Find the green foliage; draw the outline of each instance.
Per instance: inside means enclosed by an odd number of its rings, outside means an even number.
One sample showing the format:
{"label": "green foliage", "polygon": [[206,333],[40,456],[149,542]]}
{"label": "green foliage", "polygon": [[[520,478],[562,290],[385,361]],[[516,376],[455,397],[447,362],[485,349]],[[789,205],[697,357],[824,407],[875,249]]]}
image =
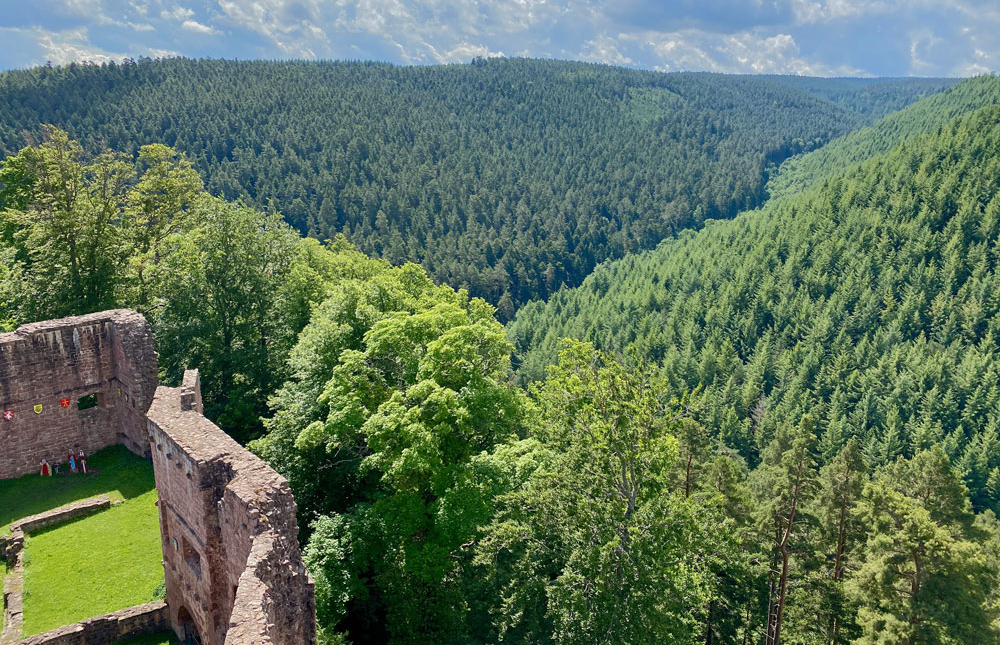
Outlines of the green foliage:
{"label": "green foliage", "polygon": [[[834,458],[820,470],[819,482],[820,488],[813,512],[818,522],[817,538],[819,554],[822,563],[818,567],[824,575],[828,573],[830,584],[825,585],[822,601],[818,614],[827,617],[822,632],[824,642],[834,644],[847,642],[847,634],[853,631],[852,612],[846,602],[843,586],[846,571],[852,564],[851,553],[861,552],[858,547],[865,538],[868,528],[855,511],[867,479],[867,468],[863,460],[857,439],[852,437]],[[814,621],[815,612],[806,619]]]}
{"label": "green foliage", "polygon": [[962,80],[955,78],[821,78],[799,76],[785,76],[776,75],[764,77],[803,90],[814,96],[822,97],[862,115],[871,122],[898,111],[917,100],[944,90]]}
{"label": "green foliage", "polygon": [[46,141],[40,146],[25,148],[15,157],[4,162],[0,175],[4,196],[0,213],[0,228],[3,232],[5,263],[8,268],[8,292],[14,294],[16,316],[23,320],[36,320],[110,308],[114,303],[116,289],[123,277],[127,251],[122,239],[120,223],[124,186],[134,175],[120,154],[106,152],[84,161],[81,146],[61,130],[49,127],[45,129]]}
{"label": "green foliage", "polygon": [[[0,74],[0,155],[12,155],[45,123],[54,123],[82,141],[86,150],[114,149],[133,155],[146,143],[162,142],[186,154],[212,194],[265,209],[275,206],[298,231],[323,240],[343,232],[361,251],[396,263],[420,262],[434,279],[495,302],[506,321],[522,303],[551,294],[563,284],[578,285],[599,261],[655,246],[663,238],[707,218],[726,217],[761,201],[764,168],[868,122],[865,100],[843,101],[842,81],[816,79],[804,90],[785,80],[705,74],[666,74],[551,60],[491,59],[468,65],[405,67],[368,63],[249,62],[172,59],[92,66],[43,67]],[[942,85],[940,81],[904,81],[885,87],[877,102],[894,108]],[[812,90],[821,85],[841,106]]]}
{"label": "green foliage", "polygon": [[[770,187],[784,196],[730,221],[715,221],[761,201],[761,181],[779,162],[952,83],[946,80],[770,79],[644,72],[554,61],[478,60],[471,65],[417,68],[351,63],[249,63],[173,60],[0,73],[0,93],[11,107],[0,121],[0,228],[0,325],[122,304],[143,310],[155,328],[164,377],[173,380],[189,365],[201,367],[208,412],[288,478],[297,500],[306,563],[315,580],[321,644],[635,643],[808,645],[997,642],[1000,606],[1000,523],[990,509],[1000,509],[1000,285],[995,247],[1000,228],[1000,86],[993,77],[971,79],[786,165]],[[0,483],[0,521],[94,489],[35,478]],[[12,154],[21,128],[33,133],[39,121],[61,124],[84,141],[48,126],[42,143]],[[299,239],[271,205],[303,232],[332,240]],[[503,333],[518,304],[551,294],[549,302],[527,304]]]}
{"label": "green foliage", "polygon": [[814,423],[811,416],[805,414],[800,423],[794,426],[782,425],[761,455],[761,464],[751,473],[750,486],[756,497],[753,517],[762,541],[770,542],[770,591],[765,626],[765,643],[779,643],[795,564],[791,561],[793,552],[802,551],[802,546],[796,542],[806,533],[798,527],[808,520],[806,509],[817,487],[816,467],[813,455],[816,442]]}
{"label": "green foliage", "polygon": [[631,371],[586,344],[567,344],[545,382],[532,392],[541,415],[532,440],[522,444],[535,465],[521,486],[498,499],[498,512],[481,543],[477,560],[498,589],[493,613],[499,641],[523,643],[644,643],[687,642],[701,631],[701,616],[713,585],[709,562],[720,557],[724,539],[705,530],[711,515],[671,486],[671,471],[677,459],[677,440],[669,433],[681,425],[683,410],[670,408],[659,380],[648,370]]}
{"label": "green foliage", "polygon": [[995,571],[990,572],[978,532],[974,527],[966,488],[951,468],[944,450],[939,446],[919,453],[910,460],[901,459],[881,469],[866,487],[858,511],[861,521],[870,527],[868,540],[862,551],[860,567],[848,583],[848,590],[858,606],[858,621],[862,629],[861,637],[854,642],[860,645],[903,642],[935,644],[980,642],[1000,643],[997,608],[986,600],[996,592]]}
{"label": "green foliage", "polygon": [[177,382],[185,369],[197,365],[204,375],[206,413],[239,437],[254,429],[265,408],[266,397],[273,391],[292,337],[281,314],[279,298],[291,267],[298,237],[274,214],[266,215],[241,205],[203,196],[191,207],[190,224],[184,231],[167,236],[159,247],[160,258],[150,276],[153,295],[148,312],[164,354],[159,365],[168,380]]}
{"label": "green foliage", "polygon": [[106,150],[91,158],[64,131],[46,126],[43,144],[27,147],[0,165],[0,317],[3,326],[129,305],[147,315],[157,335],[162,377],[176,383],[185,368],[196,364],[202,369],[207,414],[239,438],[252,437],[259,428],[259,418],[266,410],[266,400],[280,381],[286,356],[313,303],[322,299],[323,278],[336,270],[317,243],[305,243],[277,216],[207,196],[190,162],[162,144],[143,146],[133,164],[126,156]]}
{"label": "green foliage", "polygon": [[271,401],[275,414],[264,423],[270,433],[250,445],[290,479],[303,518],[314,518],[305,557],[317,580],[318,614],[328,628],[338,627],[364,643],[386,633],[397,643],[456,642],[465,633],[466,593],[460,573],[479,528],[493,515],[491,501],[503,481],[488,451],[525,433],[525,397],[509,383],[511,348],[488,303],[434,283],[415,264],[394,268],[343,248],[334,264],[340,268],[290,354],[291,377]]}
{"label": "green foliage", "polygon": [[[905,107],[901,104],[897,113],[887,113],[886,117],[873,125],[853,131],[816,150],[789,159],[782,163],[778,173],[768,181],[767,189],[772,198],[797,193],[820,181],[836,176],[849,166],[888,152],[908,138],[923,134],[931,134],[959,115],[996,102],[1000,79],[988,74],[964,81],[940,93]],[[938,89],[935,84],[926,90]]]}

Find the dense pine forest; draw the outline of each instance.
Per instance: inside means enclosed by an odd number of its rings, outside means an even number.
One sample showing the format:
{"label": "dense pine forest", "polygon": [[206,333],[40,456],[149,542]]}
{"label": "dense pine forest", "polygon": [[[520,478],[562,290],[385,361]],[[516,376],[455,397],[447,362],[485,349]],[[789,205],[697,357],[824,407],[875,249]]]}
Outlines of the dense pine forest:
{"label": "dense pine forest", "polygon": [[661,239],[708,218],[728,217],[761,201],[767,167],[871,121],[873,116],[945,87],[949,81],[900,81],[877,84],[817,79],[800,89],[801,81],[702,74],[664,74],[557,61],[488,59],[473,64],[416,68],[364,63],[239,62],[172,59],[119,65],[46,67],[0,74],[0,155],[11,154],[40,136],[40,124],[53,124],[67,131],[93,153],[103,146],[134,154],[142,144],[163,143],[185,153],[203,177],[211,194],[279,211],[299,232],[324,240],[343,232],[362,252],[394,262],[417,261],[437,280],[489,300],[506,321],[523,302],[546,297],[563,285],[577,286],[599,261],[654,247]]}
{"label": "dense pine forest", "polygon": [[[187,366],[200,366],[207,414],[288,478],[295,495],[324,644],[511,644],[954,645],[1000,643],[1000,110],[1000,80],[989,75],[958,82],[667,75],[580,64],[516,60],[416,69],[357,63],[241,63],[179,60],[37,69],[0,75],[0,99],[13,106],[0,126],[7,157],[0,166],[0,317],[4,325],[119,306],[140,310],[154,326],[163,380],[174,383]],[[492,291],[473,279],[488,274],[510,282]],[[565,273],[548,282],[542,278],[559,256]]]}

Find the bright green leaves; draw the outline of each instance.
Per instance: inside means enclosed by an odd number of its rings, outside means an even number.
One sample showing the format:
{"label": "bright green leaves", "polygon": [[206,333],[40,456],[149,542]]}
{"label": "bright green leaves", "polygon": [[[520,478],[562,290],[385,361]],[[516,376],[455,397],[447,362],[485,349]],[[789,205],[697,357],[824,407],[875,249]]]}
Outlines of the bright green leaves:
{"label": "bright green leaves", "polygon": [[[422,310],[387,312],[362,336],[361,349],[344,349],[319,399],[330,410],[325,418],[305,427],[295,442],[301,450],[326,444],[329,450],[358,447],[366,443],[364,467],[378,470],[402,489],[427,487],[430,473],[440,465],[467,460],[471,455],[509,437],[509,430],[519,424],[516,397],[507,382],[510,346],[497,322],[483,319],[479,301],[468,302],[459,294],[443,294],[447,300]],[[409,271],[400,271],[400,282],[407,287],[413,282]],[[498,434],[498,427],[509,429]]]}
{"label": "bright green leaves", "polygon": [[[351,272],[343,264],[325,285],[326,298],[316,306],[289,358],[293,376],[271,401],[276,414],[265,423],[271,432],[252,446],[288,475],[304,515],[317,518],[307,553],[316,572],[321,612],[334,624],[345,615],[347,599],[384,612],[383,628],[399,643],[446,642],[465,633],[466,590],[461,571],[482,526],[492,518],[494,497],[509,487],[511,466],[489,452],[524,435],[528,418],[526,396],[509,383],[511,347],[489,304],[448,288],[435,286],[417,265],[395,268],[357,258],[361,269]],[[340,558],[327,558],[325,545]],[[353,251],[337,250],[338,258]]]}
{"label": "bright green leaves", "polygon": [[708,540],[696,506],[683,500],[683,492],[671,487],[671,470],[677,458],[677,441],[669,433],[678,426],[682,411],[670,407],[660,380],[649,370],[625,368],[621,363],[583,343],[567,343],[547,380],[533,391],[540,417],[534,433],[540,442],[532,445],[533,468],[524,484],[498,500],[499,509],[480,546],[478,559],[498,589],[494,613],[497,633],[504,642],[607,643],[660,643],[686,639],[695,633],[698,614],[710,586],[706,553]]}
{"label": "bright green leaves", "polygon": [[182,229],[168,234],[157,243],[158,260],[150,271],[149,313],[162,347],[168,349],[161,360],[161,370],[174,380],[190,365],[198,365],[206,379],[205,405],[210,417],[238,437],[248,439],[259,426],[259,417],[265,410],[265,399],[277,384],[275,376],[281,374],[293,330],[288,329],[282,315],[281,287],[293,264],[298,237],[276,214],[265,214],[244,206],[201,195],[191,206]]}
{"label": "bright green leaves", "polygon": [[50,126],[45,129],[45,140],[41,145],[25,148],[3,164],[0,180],[4,185],[0,212],[7,258],[19,279],[11,284],[13,315],[23,322],[99,310],[114,307],[118,289],[122,287],[129,250],[125,234],[126,192],[135,174],[123,156],[107,151],[90,158],[85,157],[79,144],[62,131]]}

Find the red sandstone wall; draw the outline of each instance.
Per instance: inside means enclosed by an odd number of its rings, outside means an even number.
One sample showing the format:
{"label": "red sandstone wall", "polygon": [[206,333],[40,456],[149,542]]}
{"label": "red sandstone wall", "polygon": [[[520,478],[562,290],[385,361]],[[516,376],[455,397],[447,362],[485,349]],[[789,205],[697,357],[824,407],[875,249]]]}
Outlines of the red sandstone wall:
{"label": "red sandstone wall", "polygon": [[[82,449],[89,454],[120,441],[139,454],[147,452],[145,416],[157,383],[157,360],[149,327],[142,316],[130,310],[113,310],[92,314],[24,325],[13,332],[0,334],[0,411],[13,411],[13,420],[0,419],[0,480],[38,471],[38,464],[44,458],[51,462],[65,460],[68,452]],[[98,394],[100,406],[86,410],[77,409],[78,398],[93,393]],[[64,398],[70,398],[70,407],[62,408],[59,401]],[[42,404],[42,413],[36,413],[33,407]]]}
{"label": "red sandstone wall", "polygon": [[[0,420],[0,479],[37,472],[39,460],[62,461],[70,450],[90,452],[120,442],[138,454],[152,455],[158,495],[169,621],[181,638],[186,628],[196,631],[204,645],[313,645],[316,641],[314,586],[305,570],[297,540],[296,506],[287,482],[203,416],[197,371],[186,372],[181,388],[157,387],[157,359],[149,326],[141,315],[129,310],[116,310],[31,324],[0,336],[0,411],[12,410],[13,420]],[[99,407],[79,411],[77,398],[98,393]],[[82,643],[73,627],[59,630],[59,637]],[[60,407],[61,398],[70,398],[70,407]],[[33,411],[36,404],[44,406],[40,415]]]}
{"label": "red sandstone wall", "polygon": [[160,507],[162,540],[168,604],[175,631],[183,638],[185,628],[194,629],[204,645],[310,645],[316,642],[313,585],[305,570],[297,540],[296,506],[287,482],[255,456],[244,449],[202,415],[196,372],[187,372],[181,388],[159,387],[147,417]]}

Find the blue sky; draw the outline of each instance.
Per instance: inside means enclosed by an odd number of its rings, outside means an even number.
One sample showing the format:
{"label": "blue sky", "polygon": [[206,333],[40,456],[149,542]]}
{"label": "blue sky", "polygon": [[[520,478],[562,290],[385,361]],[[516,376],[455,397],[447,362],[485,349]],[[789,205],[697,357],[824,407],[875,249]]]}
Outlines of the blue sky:
{"label": "blue sky", "polygon": [[526,56],[592,61],[666,71],[687,70],[818,75],[933,76],[966,76],[1000,69],[1000,0],[467,0],[463,2],[427,0],[0,0],[0,69],[71,61],[170,56],[241,58],[372,59],[407,64],[465,62],[478,55]]}

